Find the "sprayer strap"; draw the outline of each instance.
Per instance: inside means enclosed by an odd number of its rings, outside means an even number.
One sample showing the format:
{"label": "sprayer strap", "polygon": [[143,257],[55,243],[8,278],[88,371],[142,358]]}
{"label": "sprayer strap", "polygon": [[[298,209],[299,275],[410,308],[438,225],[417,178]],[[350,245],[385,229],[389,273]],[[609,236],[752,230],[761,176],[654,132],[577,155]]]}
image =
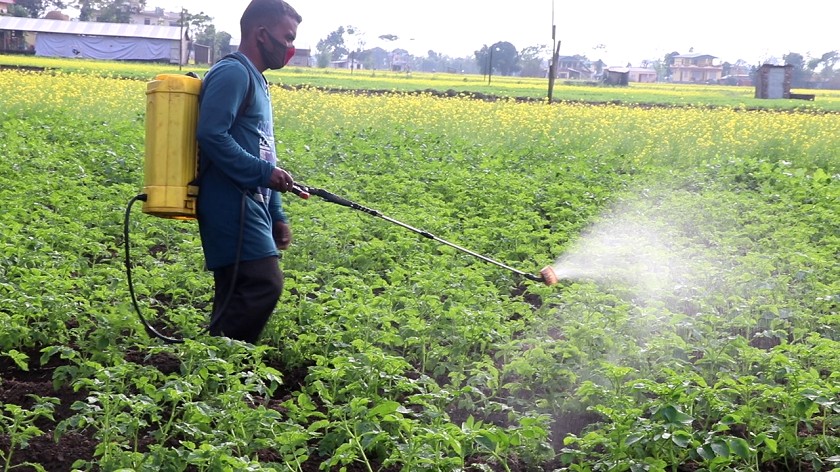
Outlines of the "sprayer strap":
{"label": "sprayer strap", "polygon": [[[231,58],[237,60],[245,67],[248,72],[249,78],[247,91],[243,102],[241,103],[236,115],[235,114],[234,122],[240,117],[244,115],[250,107],[253,100],[255,92],[253,83],[251,70],[248,64],[238,55],[232,53],[223,57],[221,60]],[[202,169],[200,168],[197,176],[187,185],[192,186],[200,186],[201,181],[212,163],[208,161],[208,165]]]}

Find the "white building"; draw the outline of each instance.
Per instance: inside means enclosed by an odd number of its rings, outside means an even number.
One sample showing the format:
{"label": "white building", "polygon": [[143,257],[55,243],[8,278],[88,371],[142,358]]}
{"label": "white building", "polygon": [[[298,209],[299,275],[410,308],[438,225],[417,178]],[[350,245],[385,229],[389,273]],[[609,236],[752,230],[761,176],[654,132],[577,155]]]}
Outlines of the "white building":
{"label": "white building", "polygon": [[179,26],[181,16],[180,12],[168,12],[161,8],[156,8],[152,10],[147,10],[137,13],[133,13],[132,12],[130,22],[132,24],[168,26]]}
{"label": "white building", "polygon": [[181,27],[167,26],[68,21],[0,16],[0,33],[17,31],[36,35],[34,49],[37,56],[79,58],[111,60],[165,61],[172,63],[185,63],[187,40],[180,41]]}

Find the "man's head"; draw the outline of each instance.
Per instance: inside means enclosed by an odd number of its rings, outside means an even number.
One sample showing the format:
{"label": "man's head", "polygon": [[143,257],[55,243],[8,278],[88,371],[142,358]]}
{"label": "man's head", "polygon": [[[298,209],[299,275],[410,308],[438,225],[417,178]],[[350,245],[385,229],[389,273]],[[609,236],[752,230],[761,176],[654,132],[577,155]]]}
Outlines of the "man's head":
{"label": "man's head", "polygon": [[[240,21],[242,40],[243,52],[262,70],[267,68],[274,69],[280,68],[287,63],[294,51],[294,41],[296,37],[298,24],[302,21],[302,17],[287,3],[283,0],[252,0],[246,9]],[[259,52],[259,58],[252,57],[248,52],[252,47]]]}

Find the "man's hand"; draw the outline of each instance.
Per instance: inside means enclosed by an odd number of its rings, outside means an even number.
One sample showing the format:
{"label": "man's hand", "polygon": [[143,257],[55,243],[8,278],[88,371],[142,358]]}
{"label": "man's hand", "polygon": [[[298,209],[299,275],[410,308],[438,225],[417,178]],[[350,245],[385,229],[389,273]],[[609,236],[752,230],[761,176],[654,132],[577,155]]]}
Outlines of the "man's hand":
{"label": "man's hand", "polygon": [[292,235],[290,227],[288,223],[278,221],[273,223],[272,231],[274,240],[278,249],[281,250],[286,250],[289,246],[292,239]]}
{"label": "man's hand", "polygon": [[269,188],[284,193],[292,190],[294,181],[290,173],[278,167],[275,167],[272,172],[270,180]]}

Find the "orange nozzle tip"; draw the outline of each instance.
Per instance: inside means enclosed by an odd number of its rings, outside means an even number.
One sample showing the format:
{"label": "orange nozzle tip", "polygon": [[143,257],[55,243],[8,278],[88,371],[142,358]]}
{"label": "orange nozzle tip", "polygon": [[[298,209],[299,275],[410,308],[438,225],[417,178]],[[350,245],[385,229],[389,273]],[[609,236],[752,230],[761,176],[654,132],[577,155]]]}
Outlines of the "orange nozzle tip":
{"label": "orange nozzle tip", "polygon": [[544,283],[548,286],[550,286],[558,283],[559,281],[557,277],[555,272],[551,266],[547,266],[541,270],[540,273],[542,275]]}
{"label": "orange nozzle tip", "polygon": [[300,198],[304,199],[308,199],[310,198],[310,194],[307,192],[300,192],[299,195]]}

